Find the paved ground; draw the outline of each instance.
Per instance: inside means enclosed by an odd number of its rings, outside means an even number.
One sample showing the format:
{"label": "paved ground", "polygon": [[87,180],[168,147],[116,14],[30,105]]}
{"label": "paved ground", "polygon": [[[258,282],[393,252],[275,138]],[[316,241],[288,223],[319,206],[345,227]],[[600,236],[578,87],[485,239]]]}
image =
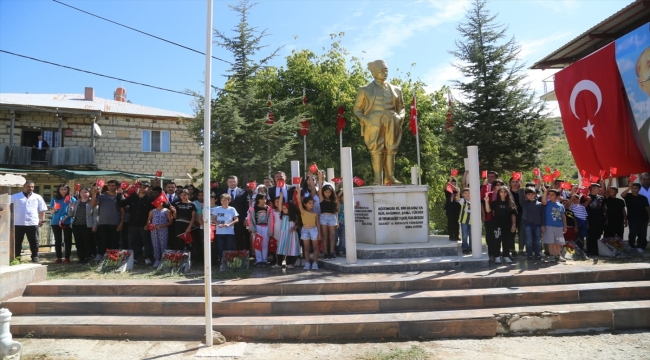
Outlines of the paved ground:
{"label": "paved ground", "polygon": [[[227,343],[240,345],[244,355],[240,359],[251,360],[255,359],[264,360],[332,359],[341,360],[347,359],[384,360],[455,359],[589,359],[650,359],[650,332],[630,332],[632,333],[583,335],[556,337],[545,336],[529,337],[504,337],[488,339],[443,340],[423,342],[398,342],[337,344],[338,343],[244,343]],[[23,359],[53,360],[74,359],[109,359],[113,360],[128,359],[225,359],[234,357],[198,357],[200,342],[114,341],[106,340],[51,339],[17,338],[23,345]]]}

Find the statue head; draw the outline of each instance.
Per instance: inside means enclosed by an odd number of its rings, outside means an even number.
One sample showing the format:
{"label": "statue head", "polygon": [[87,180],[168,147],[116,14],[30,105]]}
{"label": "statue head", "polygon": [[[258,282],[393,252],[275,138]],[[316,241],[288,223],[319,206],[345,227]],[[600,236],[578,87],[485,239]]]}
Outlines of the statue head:
{"label": "statue head", "polygon": [[378,60],[368,63],[368,68],[371,73],[375,79],[379,80],[384,81],[387,79],[388,72],[388,68],[386,62],[382,60]]}

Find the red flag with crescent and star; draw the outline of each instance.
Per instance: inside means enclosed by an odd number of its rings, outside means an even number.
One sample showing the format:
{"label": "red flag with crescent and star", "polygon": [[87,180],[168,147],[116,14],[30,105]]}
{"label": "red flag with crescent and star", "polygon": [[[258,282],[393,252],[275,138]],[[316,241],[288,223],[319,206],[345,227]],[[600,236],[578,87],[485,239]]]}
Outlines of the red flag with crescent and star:
{"label": "red flag with crescent and star", "polygon": [[601,169],[617,166],[619,177],[646,171],[650,168],[636,141],[628,113],[623,91],[623,85],[619,74],[615,57],[615,43],[611,43],[600,50],[574,63],[555,75],[555,89],[563,123],[570,149],[578,168],[586,170],[587,173],[598,174]]}
{"label": "red flag with crescent and star", "polygon": [[341,133],[346,124],[346,121],[344,116],[345,110],[343,106],[339,106],[338,110],[337,121],[337,135]]}
{"label": "red flag with crescent and star", "polygon": [[414,93],[412,100],[410,111],[410,118],[409,127],[411,131],[414,136],[417,136],[418,132],[417,116],[418,114],[416,106],[416,98]]}

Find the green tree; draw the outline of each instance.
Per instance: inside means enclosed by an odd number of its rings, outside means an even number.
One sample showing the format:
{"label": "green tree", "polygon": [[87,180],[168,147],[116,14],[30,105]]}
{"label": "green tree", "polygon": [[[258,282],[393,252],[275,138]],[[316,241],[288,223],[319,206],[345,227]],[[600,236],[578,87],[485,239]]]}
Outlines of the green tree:
{"label": "green tree", "polygon": [[[233,30],[234,34],[231,38],[221,31],[215,30],[216,44],[231,52],[234,60],[228,74],[225,89],[220,90],[212,102],[211,113],[211,151],[214,161],[212,175],[221,180],[232,174],[239,176],[242,182],[257,179],[269,174],[269,169],[274,168],[283,163],[293,152],[300,116],[292,111],[294,100],[285,98],[274,101],[271,109],[275,114],[275,124],[266,125],[268,110],[266,97],[262,96],[255,79],[258,74],[273,73],[273,68],[265,68],[267,63],[278,53],[278,48],[260,60],[256,60],[257,53],[263,48],[262,41],[267,31],[258,31],[248,23],[249,12],[254,5],[249,4],[247,0],[242,0],[236,5],[229,5],[232,10],[238,14],[240,21]],[[200,142],[203,138],[203,109],[196,107],[196,116],[189,126],[190,133]],[[195,103],[203,103],[200,95]]]}
{"label": "green tree", "polygon": [[496,22],[496,15],[491,15],[484,0],[475,0],[466,14],[465,22],[458,25],[457,29],[461,35],[461,40],[456,41],[456,50],[450,51],[458,60],[457,67],[466,79],[453,82],[455,86],[461,93],[461,99],[456,102],[454,112],[454,126],[447,139],[453,150],[452,157],[460,164],[466,155],[466,147],[470,145],[478,145],[481,167],[502,172],[513,170],[529,169],[539,164],[538,153],[546,139],[547,118],[543,102],[537,100],[527,84],[525,75],[522,71],[524,65],[517,59],[521,49],[514,38],[506,39],[507,27]]}

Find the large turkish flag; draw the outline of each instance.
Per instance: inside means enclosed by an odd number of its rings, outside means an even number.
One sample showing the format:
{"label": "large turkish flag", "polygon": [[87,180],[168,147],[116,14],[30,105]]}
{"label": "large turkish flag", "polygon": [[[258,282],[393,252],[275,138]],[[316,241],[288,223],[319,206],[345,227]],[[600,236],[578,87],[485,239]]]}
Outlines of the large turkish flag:
{"label": "large turkish flag", "polygon": [[600,50],[574,63],[555,75],[555,88],[564,127],[572,154],[579,169],[584,170],[589,174],[599,174],[600,170],[606,170],[612,167],[618,168],[617,176],[622,176],[647,171],[650,167],[636,141],[625,102],[623,86],[618,70],[615,55],[615,44],[611,43]]}

